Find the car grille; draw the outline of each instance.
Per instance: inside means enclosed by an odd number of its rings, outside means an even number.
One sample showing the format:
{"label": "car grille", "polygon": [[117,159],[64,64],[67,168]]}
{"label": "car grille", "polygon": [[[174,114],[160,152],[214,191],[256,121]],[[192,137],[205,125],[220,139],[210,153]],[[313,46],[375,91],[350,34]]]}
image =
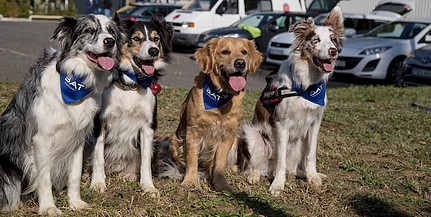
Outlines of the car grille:
{"label": "car grille", "polygon": [[281,43],[275,42],[271,42],[270,46],[272,47],[283,48],[288,48],[292,45],[291,44]]}
{"label": "car grille", "polygon": [[286,55],[282,55],[268,54],[268,58],[275,60],[284,60],[288,58],[288,56]]}
{"label": "car grille", "polygon": [[339,70],[346,70],[354,68],[362,59],[363,58],[351,57],[339,57],[338,60],[343,61],[345,61],[345,65],[344,67],[336,66],[335,68]]}

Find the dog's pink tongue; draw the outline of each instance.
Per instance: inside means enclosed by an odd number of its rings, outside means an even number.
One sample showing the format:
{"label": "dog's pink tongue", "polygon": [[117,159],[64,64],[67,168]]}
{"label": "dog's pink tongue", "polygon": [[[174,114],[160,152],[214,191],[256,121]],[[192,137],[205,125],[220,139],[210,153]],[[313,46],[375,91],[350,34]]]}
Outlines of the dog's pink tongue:
{"label": "dog's pink tongue", "polygon": [[326,72],[330,72],[333,71],[334,67],[333,64],[323,63],[323,67]]}
{"label": "dog's pink tongue", "polygon": [[144,63],[141,67],[146,73],[148,75],[153,75],[155,70],[155,67],[151,65],[144,65]]}
{"label": "dog's pink tongue", "polygon": [[115,63],[114,59],[110,57],[98,57],[97,61],[100,66],[104,69],[106,70],[110,70],[114,67]]}
{"label": "dog's pink tongue", "polygon": [[229,83],[232,88],[234,91],[238,91],[242,90],[245,86],[246,85],[246,81],[244,77],[240,76],[233,76],[229,77]]}

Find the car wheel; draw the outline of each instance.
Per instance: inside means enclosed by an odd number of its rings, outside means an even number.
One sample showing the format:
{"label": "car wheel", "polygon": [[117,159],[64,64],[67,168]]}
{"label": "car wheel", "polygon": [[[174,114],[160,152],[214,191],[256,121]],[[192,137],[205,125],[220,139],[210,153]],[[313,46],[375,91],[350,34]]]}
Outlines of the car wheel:
{"label": "car wheel", "polygon": [[395,86],[398,87],[404,87],[404,83],[405,67],[405,63],[403,62],[401,66],[397,71],[397,72],[395,76]]}
{"label": "car wheel", "polygon": [[401,70],[402,70],[405,57],[398,57],[394,59],[390,64],[387,71],[386,79],[385,79],[387,83],[394,84],[396,80],[398,72],[399,74]]}

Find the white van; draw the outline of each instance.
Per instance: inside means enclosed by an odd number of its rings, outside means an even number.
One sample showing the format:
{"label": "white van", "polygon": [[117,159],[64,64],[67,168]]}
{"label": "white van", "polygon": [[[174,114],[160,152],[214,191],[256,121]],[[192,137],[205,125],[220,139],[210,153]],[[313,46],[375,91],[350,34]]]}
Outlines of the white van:
{"label": "white van", "polygon": [[300,11],[305,11],[305,0],[192,0],[181,9],[178,9],[170,13],[165,18],[167,22],[171,23],[174,29],[174,35],[173,44],[176,44],[189,47],[195,47],[200,33],[212,29],[227,26],[235,22],[253,12],[260,11],[281,11],[286,10],[299,12]]}

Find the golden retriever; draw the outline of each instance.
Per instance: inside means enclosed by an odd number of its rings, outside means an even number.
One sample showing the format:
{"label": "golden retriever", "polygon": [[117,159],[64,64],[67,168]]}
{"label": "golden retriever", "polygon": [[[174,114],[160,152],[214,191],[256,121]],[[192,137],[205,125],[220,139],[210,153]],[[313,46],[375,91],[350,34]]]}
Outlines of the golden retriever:
{"label": "golden retriever", "polygon": [[180,122],[176,131],[169,139],[169,149],[177,168],[185,172],[182,185],[188,187],[199,187],[198,167],[209,176],[215,191],[231,190],[225,176],[227,155],[236,139],[238,127],[243,113],[243,99],[245,94],[244,89],[248,73],[255,73],[262,61],[262,54],[256,50],[254,41],[240,38],[216,38],[209,41],[204,47],[197,50],[194,55],[202,70],[195,78],[194,83],[181,107]]}

